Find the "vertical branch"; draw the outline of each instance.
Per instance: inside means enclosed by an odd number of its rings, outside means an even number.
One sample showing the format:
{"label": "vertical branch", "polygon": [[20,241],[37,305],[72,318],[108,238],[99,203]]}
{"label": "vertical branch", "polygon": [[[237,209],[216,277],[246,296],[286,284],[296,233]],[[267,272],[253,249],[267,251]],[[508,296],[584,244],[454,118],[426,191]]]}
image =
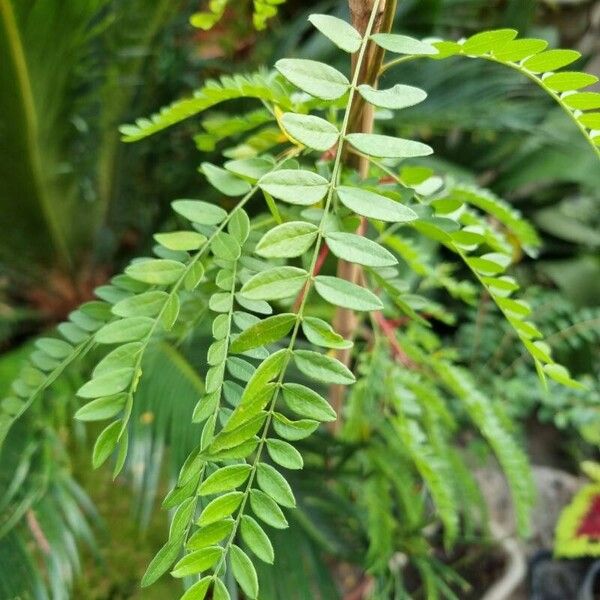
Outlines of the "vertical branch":
{"label": "vertical branch", "polygon": [[[349,132],[371,133],[373,128],[373,107],[358,96],[351,109],[349,124]],[[375,86],[383,57],[383,50],[374,44],[369,42],[366,53],[366,59],[359,68],[358,84],[367,83]],[[364,36],[375,0],[349,0],[352,25]],[[356,314],[350,309],[338,308],[333,319],[334,328],[345,338],[350,340],[354,338],[358,322]],[[396,0],[382,0],[372,33],[390,31],[396,9]],[[353,283],[358,283],[361,275],[361,266],[340,259],[337,270],[337,276]],[[330,388],[330,400],[339,417],[332,425],[333,430],[339,430],[341,423],[341,412],[345,391],[344,386],[335,385]],[[343,159],[345,163],[356,168],[361,178],[367,178],[369,163],[367,157],[346,154]],[[349,365],[351,354],[350,348],[337,351],[336,358],[345,365]],[[366,221],[363,216],[356,233],[362,236],[366,229]],[[353,71],[357,68],[355,55],[352,63]]]}

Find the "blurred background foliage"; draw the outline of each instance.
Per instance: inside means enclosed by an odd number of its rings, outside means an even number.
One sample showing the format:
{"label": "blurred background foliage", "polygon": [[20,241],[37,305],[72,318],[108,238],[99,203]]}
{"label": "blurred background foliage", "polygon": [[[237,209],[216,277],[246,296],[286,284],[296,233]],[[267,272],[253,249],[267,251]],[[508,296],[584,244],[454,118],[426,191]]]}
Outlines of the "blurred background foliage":
{"label": "blurred background foliage", "polygon": [[[202,119],[189,121],[142,144],[122,145],[116,127],[190,93],[208,79],[226,73],[249,72],[285,56],[301,56],[336,63],[341,57],[309,27],[306,17],[315,11],[347,16],[344,1],[287,0],[262,32],[251,27],[251,2],[231,2],[220,21],[209,32],[190,28],[188,18],[207,4],[194,0],[0,0],[0,256],[0,392],[9,386],[32,337],[62,319],[149,242],[149,233],[164,226],[169,202],[175,197],[203,197],[203,180],[197,169],[201,159],[192,139],[203,150],[202,160],[212,160],[210,133],[228,113],[247,108],[238,102],[222,105]],[[493,65],[458,60],[410,64],[386,73],[384,84],[413,83],[429,91],[428,102],[403,112],[402,122],[382,118],[381,126],[405,137],[419,135],[437,150],[429,166],[447,175],[484,185],[519,209],[539,230],[544,242],[537,261],[522,256],[518,270],[555,357],[590,384],[585,393],[552,385],[548,393],[539,388],[530,364],[484,294],[470,309],[434,290],[431,297],[450,305],[458,323],[439,326],[439,332],[456,350],[500,407],[519,422],[525,443],[542,430],[551,432],[545,448],[532,448],[534,459],[575,470],[578,460],[596,456],[600,437],[600,169],[570,121],[533,86]],[[137,583],[166,526],[156,500],[197,434],[188,419],[202,383],[194,368],[202,364],[206,341],[201,327],[192,337],[182,331],[180,346],[158,346],[149,361],[161,361],[160,378],[150,363],[138,396],[135,441],[126,475],[113,484],[108,472],[88,473],[90,436],[70,419],[77,403],[72,394],[82,380],[76,369],[52,391],[50,401],[27,416],[11,434],[0,458],[0,599],[19,597],[25,579],[32,598],[68,598],[72,584],[76,599],[141,598]],[[401,0],[394,30],[417,36],[456,39],[486,28],[515,27],[525,36],[546,38],[552,46],[577,48],[584,56],[578,68],[600,75],[600,2],[581,0]],[[355,507],[341,505],[335,490],[315,503],[315,489],[328,466],[315,459],[298,485],[305,504],[276,550],[294,598],[336,598],[334,579],[348,590],[358,582],[354,566],[366,542],[356,530],[327,523],[333,505],[352,523]],[[276,573],[261,573],[266,598],[284,598]],[[175,596],[168,582],[144,592],[144,599]],[[450,256],[429,245],[419,252],[440,255],[449,273],[459,268]],[[332,455],[347,449],[320,438],[312,444],[330,444]],[[340,559],[333,569],[322,554]],[[174,401],[164,403],[164,389]]]}

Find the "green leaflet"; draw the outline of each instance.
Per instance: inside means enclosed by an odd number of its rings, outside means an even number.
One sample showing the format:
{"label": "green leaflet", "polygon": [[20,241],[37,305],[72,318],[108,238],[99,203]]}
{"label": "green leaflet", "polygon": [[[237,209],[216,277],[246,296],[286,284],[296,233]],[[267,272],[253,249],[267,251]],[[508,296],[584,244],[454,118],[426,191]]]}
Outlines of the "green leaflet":
{"label": "green leaflet", "polygon": [[556,92],[561,92],[575,90],[593,85],[598,82],[598,78],[595,76],[587,73],[577,72],[560,72],[551,74],[544,78],[543,81],[544,85]]}
{"label": "green leaflet", "polygon": [[259,588],[258,579],[255,568],[247,555],[237,545],[232,545],[230,549],[230,554],[231,566],[234,578],[238,583],[247,597],[253,599],[258,598]]}
{"label": "green leaflet", "polygon": [[506,62],[516,62],[540,53],[547,47],[548,43],[546,40],[532,39],[523,38],[523,39],[512,40],[496,49],[494,49],[494,56],[500,60]]}
{"label": "green leaflet", "polygon": [[320,151],[326,151],[336,143],[339,137],[339,132],[335,126],[322,118],[311,115],[306,115],[291,113],[284,113],[280,119],[286,132],[293,138],[307,147]]}
{"label": "green leaflet", "polygon": [[334,68],[326,64],[316,61],[304,59],[281,59],[275,64],[275,68],[287,79],[297,87],[314,96],[326,100],[334,100],[344,95],[349,87],[349,82],[347,77]]}
{"label": "green leaflet", "polygon": [[197,530],[189,539],[186,545],[189,550],[195,550],[216,544],[232,533],[234,524],[233,519],[224,519],[222,520],[216,521]]}
{"label": "green leaflet", "polygon": [[155,285],[168,285],[176,282],[185,271],[185,266],[178,261],[166,259],[146,259],[137,261],[132,264],[125,269],[125,273],[137,281]]}
{"label": "green leaflet", "polygon": [[268,345],[277,341],[286,336],[291,330],[296,320],[296,314],[286,313],[269,317],[259,322],[245,330],[233,341],[230,347],[231,352],[238,353],[264,345]]}
{"label": "green leaflet", "polygon": [[430,44],[415,39],[408,36],[388,33],[378,33],[370,36],[370,39],[385,50],[399,54],[422,55],[434,55],[438,53],[438,50]]}
{"label": "green leaflet", "polygon": [[291,410],[300,416],[307,418],[325,422],[336,420],[337,416],[334,410],[329,403],[316,392],[303,385],[294,383],[285,383],[283,386],[283,397],[286,404]]}
{"label": "green leaflet", "polygon": [[362,40],[360,33],[351,25],[347,22],[339,18],[323,14],[311,14],[308,19],[321,33],[327,37],[337,46],[341,49],[347,52],[352,53],[356,52],[360,47]]}
{"label": "green leaflet", "polygon": [[116,315],[122,317],[132,317],[136,316],[153,317],[157,315],[160,311],[168,298],[168,293],[158,290],[154,290],[125,298],[113,305],[112,312]]}
{"label": "green leaflet", "polygon": [[391,266],[397,264],[397,259],[387,250],[377,243],[365,237],[350,233],[338,232],[326,233],[325,237],[330,250],[337,256],[345,260],[366,266],[377,267]]}
{"label": "green leaflet", "polygon": [[171,205],[174,211],[193,222],[205,225],[218,225],[226,218],[227,212],[220,207],[198,200],[189,200],[185,199],[173,201]]}
{"label": "green leaflet", "polygon": [[220,578],[214,581],[213,596],[213,600],[231,600],[231,597],[225,585]]}
{"label": "green leaflet", "polygon": [[381,108],[396,109],[401,109],[416,105],[424,101],[427,97],[427,93],[419,88],[407,85],[397,84],[391,88],[379,90],[367,84],[362,84],[358,86],[358,90],[362,97],[368,102],[373,105]]}
{"label": "green leaflet", "polygon": [[251,300],[273,300],[287,298],[295,295],[300,292],[308,277],[308,272],[298,267],[276,267],[259,273],[254,276],[242,287],[241,291],[242,295]]}
{"label": "green leaflet", "polygon": [[265,492],[253,488],[250,493],[250,505],[255,515],[264,522],[277,529],[284,529],[289,526],[282,511],[274,500],[268,496]]}
{"label": "green leaflet", "polygon": [[433,149],[429,146],[420,142],[378,134],[360,133],[353,133],[346,136],[347,141],[354,147],[361,152],[370,156],[382,158],[407,158],[427,156],[433,154]]}
{"label": "green leaflet", "polygon": [[301,454],[290,444],[281,440],[270,438],[266,441],[268,454],[274,462],[285,468],[292,470],[298,470],[303,468],[303,460]]}
{"label": "green leaflet", "polygon": [[197,250],[206,241],[206,237],[197,232],[189,231],[177,231],[175,232],[154,234],[154,239],[165,248],[176,251],[184,251]]}
{"label": "green leaflet", "polygon": [[215,565],[222,555],[225,550],[219,546],[211,546],[193,552],[183,557],[175,566],[171,573],[174,577],[179,578],[190,576],[204,571]]}
{"label": "green leaflet", "polygon": [[239,244],[233,236],[225,232],[219,232],[213,240],[210,247],[215,257],[224,260],[234,262],[241,256],[241,249]]}
{"label": "green leaflet", "polygon": [[351,282],[336,277],[319,275],[315,279],[314,285],[317,292],[323,299],[332,304],[358,311],[367,311],[380,310],[384,307],[379,299],[369,290]]}
{"label": "green leaflet", "polygon": [[126,389],[132,380],[134,372],[134,368],[120,368],[93,378],[77,390],[77,395],[83,398],[95,398],[114,395]]}
{"label": "green leaflet", "polygon": [[241,177],[247,178],[253,182],[257,181],[273,169],[273,163],[265,159],[253,157],[254,158],[227,161],[224,165],[225,169]]}
{"label": "green leaflet", "polygon": [[282,475],[272,466],[264,463],[260,463],[257,468],[257,481],[260,488],[277,503],[288,508],[293,508],[296,504],[294,496],[290,486]]}
{"label": "green leaflet", "polygon": [[408,222],[418,219],[417,214],[409,208],[382,195],[355,187],[344,186],[340,186],[335,188],[340,200],[346,207],[360,215],[379,220],[390,222]]}
{"label": "green leaflet", "polygon": [[240,464],[223,467],[219,469],[206,478],[200,486],[198,491],[199,495],[207,495],[214,494],[235,489],[244,483],[250,474],[252,467],[248,464]]}
{"label": "green leaflet", "polygon": [[302,329],[307,339],[315,345],[327,348],[342,349],[352,347],[352,342],[346,340],[334,330],[329,324],[322,320],[314,317],[304,317],[302,323]]}
{"label": "green leaflet", "polygon": [[52,358],[60,360],[65,358],[73,351],[73,347],[65,341],[55,338],[41,338],[35,341],[35,346]]}
{"label": "green leaflet", "polygon": [[204,600],[210,586],[212,579],[210,576],[206,576],[192,585],[187,590],[179,600]]}
{"label": "green leaflet", "polygon": [[243,515],[240,524],[240,529],[242,538],[245,543],[260,559],[269,564],[273,564],[274,560],[274,553],[272,545],[268,537],[262,528],[255,519],[247,515]]}
{"label": "green leaflet", "polygon": [[126,342],[137,341],[146,336],[150,331],[154,323],[153,320],[147,317],[129,317],[106,324],[96,332],[95,337],[96,342],[103,344],[113,344],[117,343],[121,344]]}
{"label": "green leaflet", "polygon": [[572,50],[555,49],[542,52],[528,59],[523,63],[523,67],[527,70],[533,73],[541,73],[550,71],[554,71],[570,64],[582,56],[579,52]]}
{"label": "green leaflet", "polygon": [[313,244],[317,237],[318,233],[318,228],[311,223],[299,221],[285,223],[267,231],[256,246],[256,253],[267,258],[289,258],[303,255]]}
{"label": "green leaflet", "polygon": [[312,434],[318,427],[320,425],[316,420],[304,419],[293,421],[279,413],[274,413],[274,417],[273,425],[276,432],[282,438],[292,441],[296,441],[304,439]]}
{"label": "green leaflet", "polygon": [[124,408],[127,396],[126,394],[116,394],[112,396],[98,398],[90,402],[83,406],[75,413],[74,418],[83,421],[93,421],[113,418]]}
{"label": "green leaflet", "polygon": [[341,384],[346,385],[354,382],[355,378],[351,371],[335,358],[317,352],[306,350],[296,350],[293,355],[297,368],[306,375],[318,381],[329,384]]}
{"label": "green leaflet", "polygon": [[205,175],[212,186],[225,195],[232,197],[241,196],[247,193],[250,189],[250,184],[242,179],[235,176],[226,170],[215,166],[207,162],[203,162],[200,168],[201,172]]}
{"label": "green leaflet", "polygon": [[309,206],[323,199],[329,188],[329,184],[327,180],[321,176],[310,171],[295,169],[282,169],[270,173],[262,177],[259,182],[260,188],[275,198],[290,203],[305,206]]}
{"label": "green leaflet", "polygon": [[500,30],[485,31],[474,35],[468,38],[462,45],[462,49],[464,53],[473,56],[479,56],[495,50],[497,48],[502,48],[506,43],[511,41],[517,36],[518,32],[513,29],[498,29]]}
{"label": "green leaflet", "polygon": [[211,501],[203,510],[198,520],[198,524],[201,526],[205,526],[230,516],[239,506],[243,498],[244,494],[243,492],[233,491],[218,497]]}
{"label": "green leaflet", "polygon": [[272,354],[260,364],[247,384],[242,397],[241,403],[251,402],[256,396],[264,391],[267,383],[276,378],[280,373],[288,354],[287,349],[282,349]]}
{"label": "green leaflet", "polygon": [[121,428],[121,421],[115,421],[109,425],[101,432],[96,441],[93,449],[92,458],[92,463],[94,468],[100,467],[108,458],[116,448]]}
{"label": "green leaflet", "polygon": [[141,581],[141,587],[147,587],[151,585],[163,575],[171,566],[175,561],[180,553],[182,540],[178,539],[174,539],[168,541],[158,552],[149,564]]}

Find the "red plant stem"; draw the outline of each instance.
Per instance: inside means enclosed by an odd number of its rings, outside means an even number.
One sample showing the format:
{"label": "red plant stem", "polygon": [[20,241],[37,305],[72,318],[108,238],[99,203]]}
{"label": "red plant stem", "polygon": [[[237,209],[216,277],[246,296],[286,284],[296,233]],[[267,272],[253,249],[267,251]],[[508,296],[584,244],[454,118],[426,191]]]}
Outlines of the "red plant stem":
{"label": "red plant stem", "polygon": [[375,312],[373,315],[376,322],[390,343],[393,357],[401,364],[408,368],[414,369],[415,365],[410,358],[402,348],[396,336],[396,328],[392,323],[385,318],[381,312]]}

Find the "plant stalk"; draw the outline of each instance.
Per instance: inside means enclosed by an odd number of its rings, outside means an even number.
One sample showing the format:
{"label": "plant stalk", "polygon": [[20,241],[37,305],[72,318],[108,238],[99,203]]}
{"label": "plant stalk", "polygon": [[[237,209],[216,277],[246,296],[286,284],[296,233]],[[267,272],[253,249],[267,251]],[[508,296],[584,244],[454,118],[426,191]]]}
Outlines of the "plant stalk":
{"label": "plant stalk", "polygon": [[[349,132],[371,133],[373,129],[374,111],[372,106],[364,101],[358,94],[351,108],[349,123]],[[383,49],[369,41],[366,52],[366,59],[359,67],[358,82],[376,86],[378,75],[383,59]],[[359,323],[356,313],[350,309],[338,307],[333,318],[334,329],[346,339],[353,340]],[[375,0],[349,0],[352,25],[364,36]],[[397,0],[383,0],[378,8],[379,12],[372,33],[390,32],[396,10]],[[345,395],[345,387],[341,385],[333,385],[330,389],[330,401],[338,416],[337,420],[331,424],[332,430],[337,433],[341,427],[341,410]],[[337,276],[353,283],[359,283],[362,271],[360,266],[340,259],[337,269]],[[346,153],[342,161],[357,170],[361,179],[368,176],[369,163],[368,158]],[[351,349],[337,350],[336,357],[346,366],[350,365]],[[366,229],[366,219],[362,217],[356,233],[363,236]],[[356,57],[353,56],[353,71],[357,68]]]}

